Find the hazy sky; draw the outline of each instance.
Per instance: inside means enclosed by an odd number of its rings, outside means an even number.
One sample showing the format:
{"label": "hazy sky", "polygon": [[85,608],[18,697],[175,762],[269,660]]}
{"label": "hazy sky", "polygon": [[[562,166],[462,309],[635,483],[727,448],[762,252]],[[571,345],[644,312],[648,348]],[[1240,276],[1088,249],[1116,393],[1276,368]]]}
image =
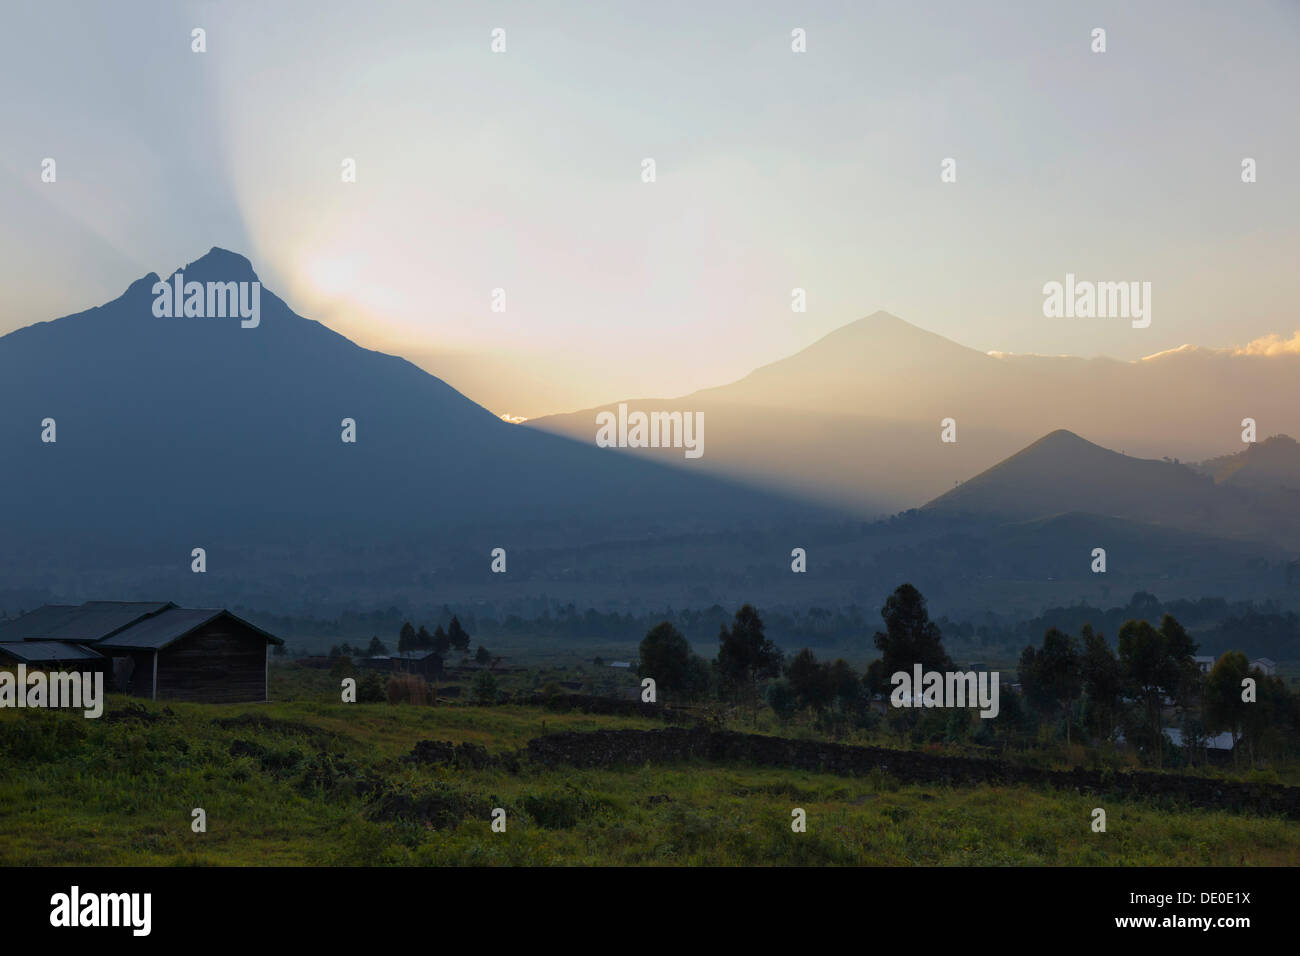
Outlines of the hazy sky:
{"label": "hazy sky", "polygon": [[[1300,328],[1297,215],[1300,211],[1300,3],[1195,3],[661,2],[132,2],[7,2],[0,47],[0,333],[105,302],[149,270],[166,274],[217,245],[241,251],[292,307],[366,345],[409,356],[496,412],[536,415],[627,397],[674,395],[732,380],[878,308],[978,349],[1137,357],[1186,343],[1226,346]],[[1042,285],[1070,272],[1084,279],[1151,281],[1153,322],[1044,318]],[[1241,183],[1242,157],[1258,160],[1258,183]],[[957,159],[957,183],[940,183],[940,161]],[[791,288],[807,289],[808,312],[791,312]],[[1107,29],[1107,53],[1090,52],[1092,28]],[[192,28],[207,30],[207,53],[191,53]],[[343,158],[356,158],[357,183],[340,182]],[[57,183],[40,182],[43,158],[57,160]],[[807,30],[807,53],[791,52],[792,29]],[[506,30],[506,53],[491,53],[491,30]],[[641,161],[656,160],[657,183],[641,182]],[[496,287],[506,289],[506,312],[489,310]]]}

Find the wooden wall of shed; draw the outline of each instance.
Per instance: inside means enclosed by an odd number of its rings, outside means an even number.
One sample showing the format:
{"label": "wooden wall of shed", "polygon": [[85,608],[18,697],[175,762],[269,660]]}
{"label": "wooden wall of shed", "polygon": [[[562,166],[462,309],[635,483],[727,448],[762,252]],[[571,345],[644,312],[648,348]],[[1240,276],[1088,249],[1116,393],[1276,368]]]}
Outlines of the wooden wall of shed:
{"label": "wooden wall of shed", "polygon": [[260,635],[231,620],[219,618],[160,651],[158,658],[158,699],[216,702],[262,701],[267,698],[266,675],[267,641]]}

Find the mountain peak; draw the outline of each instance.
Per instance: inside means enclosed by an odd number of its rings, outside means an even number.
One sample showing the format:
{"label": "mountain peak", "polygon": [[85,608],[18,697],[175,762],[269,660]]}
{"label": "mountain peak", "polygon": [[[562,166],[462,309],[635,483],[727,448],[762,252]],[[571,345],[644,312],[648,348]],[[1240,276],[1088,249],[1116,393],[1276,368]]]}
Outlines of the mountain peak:
{"label": "mountain peak", "polygon": [[1062,428],[1054,430],[1023,449],[1022,453],[1026,453],[1032,450],[1043,451],[1059,451],[1069,448],[1102,450],[1113,454],[1110,450],[1091,442],[1074,432],[1067,429]]}
{"label": "mountain peak", "polygon": [[185,275],[187,281],[260,281],[249,259],[235,252],[214,246],[203,256],[177,270]]}
{"label": "mountain peak", "polygon": [[870,331],[886,329],[895,329],[899,330],[910,329],[920,332],[925,331],[886,311],[880,310],[871,314],[848,323],[836,331],[844,332],[849,330]]}
{"label": "mountain peak", "polygon": [[1213,482],[1178,463],[1131,457],[1094,443],[1066,429],[1057,429],[1006,459],[928,503],[925,508],[980,514],[1035,518],[1067,512],[1084,512],[1096,515],[1116,515],[1148,521],[1173,520],[1180,509],[1204,507]]}
{"label": "mountain peak", "polygon": [[152,297],[152,290],[155,284],[162,280],[156,272],[151,272],[129,284],[122,297],[131,300],[140,297]]}

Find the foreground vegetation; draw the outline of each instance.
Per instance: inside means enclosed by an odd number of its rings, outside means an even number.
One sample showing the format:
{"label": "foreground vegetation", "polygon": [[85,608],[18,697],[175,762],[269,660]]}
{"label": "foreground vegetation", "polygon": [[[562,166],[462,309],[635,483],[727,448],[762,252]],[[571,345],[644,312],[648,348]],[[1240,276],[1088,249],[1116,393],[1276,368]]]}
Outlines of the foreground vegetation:
{"label": "foreground vegetation", "polygon": [[[657,719],[559,713],[536,707],[426,706],[334,703],[314,694],[279,703],[258,705],[150,704],[113,696],[103,719],[88,720],[71,713],[0,710],[0,864],[156,865],[741,864],[961,865],[970,864],[1153,865],[1300,865],[1300,824],[1277,818],[1106,800],[1107,833],[1092,833],[1089,824],[1098,796],[1019,787],[903,785],[882,772],[856,779],[806,772],[699,763],[614,770],[545,769],[522,760],[517,769],[430,766],[405,759],[420,740],[481,744],[490,754],[511,754],[537,735],[560,731],[664,726]],[[497,806],[507,810],[507,832],[491,832],[491,812]],[[191,812],[199,806],[207,813],[207,833],[191,832]],[[807,833],[791,832],[791,810],[807,811]]]}

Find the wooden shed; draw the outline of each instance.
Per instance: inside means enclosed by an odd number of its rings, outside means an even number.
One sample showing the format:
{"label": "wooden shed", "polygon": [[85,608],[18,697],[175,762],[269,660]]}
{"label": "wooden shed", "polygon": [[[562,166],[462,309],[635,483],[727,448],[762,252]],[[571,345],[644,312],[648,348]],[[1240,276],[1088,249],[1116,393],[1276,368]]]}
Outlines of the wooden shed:
{"label": "wooden shed", "polygon": [[0,655],[31,662],[38,655],[50,661],[50,669],[82,669],[93,660],[107,672],[111,689],[149,698],[209,702],[267,701],[270,645],[284,642],[224,609],[185,609],[170,603],[91,602],[76,606],[48,605],[12,621],[0,622]]}

